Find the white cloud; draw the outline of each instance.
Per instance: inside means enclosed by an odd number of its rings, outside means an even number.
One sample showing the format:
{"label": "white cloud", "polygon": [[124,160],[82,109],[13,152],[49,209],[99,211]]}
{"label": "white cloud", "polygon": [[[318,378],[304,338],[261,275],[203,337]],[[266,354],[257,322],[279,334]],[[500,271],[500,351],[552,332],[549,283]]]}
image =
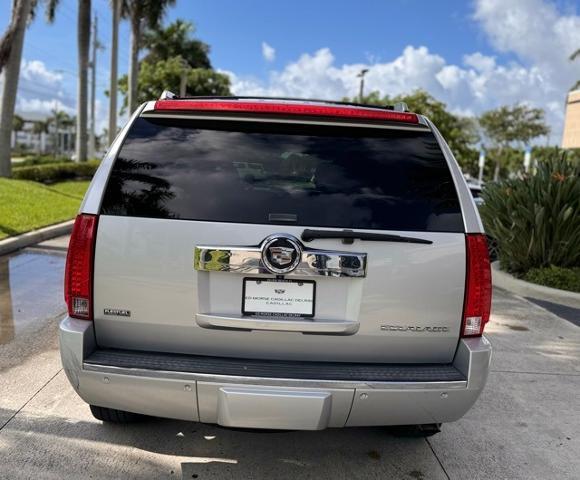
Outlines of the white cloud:
{"label": "white cloud", "polygon": [[274,47],[265,42],[262,42],[262,54],[265,60],[269,62],[271,62],[275,60],[276,55],[276,51]]}
{"label": "white cloud", "polygon": [[365,80],[365,92],[378,91],[384,95],[395,95],[422,88],[449,104],[451,109],[479,111],[501,104],[534,99],[541,101],[546,91],[543,78],[537,68],[527,69],[520,65],[497,66],[493,58],[478,54],[466,56],[461,65],[448,64],[443,57],[432,53],[424,46],[419,47],[407,46],[399,56],[389,62],[371,64],[348,64],[337,66],[332,52],[326,47],[311,54],[304,54],[280,71],[273,71],[266,83],[250,78],[241,78],[230,73],[233,91],[238,94],[306,97],[334,99],[357,95],[360,81],[357,75],[362,68],[370,68]]}
{"label": "white cloud", "polygon": [[475,115],[500,105],[522,102],[545,109],[548,122],[552,129],[551,142],[560,142],[564,110],[564,102],[568,89],[580,77],[578,63],[568,61],[569,54],[580,45],[580,15],[561,15],[553,5],[541,0],[476,0],[474,17],[498,52],[514,53],[518,61],[499,63],[496,57],[476,52],[465,55],[460,63],[454,65],[424,46],[408,46],[395,58],[388,61],[337,65],[333,53],[326,47],[311,53],[305,53],[282,69],[271,71],[266,82],[253,78],[239,77],[230,73],[233,91],[238,94],[284,96],[336,99],[357,94],[359,86],[358,72],[363,68],[370,68],[365,80],[365,92],[376,90],[382,94],[395,95],[419,88],[425,89],[447,104],[452,111],[461,114]]}
{"label": "white cloud", "polygon": [[48,116],[55,107],[70,114],[74,114],[76,101],[74,94],[69,92],[64,82],[64,78],[62,72],[49,69],[41,60],[31,60],[23,59],[21,65],[21,72],[19,81],[16,105],[16,111],[20,114],[32,113],[35,116]]}
{"label": "white cloud", "polygon": [[30,60],[32,61],[23,60],[21,66],[21,79],[27,80],[33,83],[51,86],[59,85],[63,77],[61,73],[49,70],[48,70],[43,62],[38,60]]}
{"label": "white cloud", "polygon": [[76,110],[70,106],[57,99],[47,99],[43,100],[38,98],[19,98],[17,105],[17,111],[23,113],[32,113],[44,115],[49,115],[56,107],[59,111],[63,111],[70,115],[76,114]]}

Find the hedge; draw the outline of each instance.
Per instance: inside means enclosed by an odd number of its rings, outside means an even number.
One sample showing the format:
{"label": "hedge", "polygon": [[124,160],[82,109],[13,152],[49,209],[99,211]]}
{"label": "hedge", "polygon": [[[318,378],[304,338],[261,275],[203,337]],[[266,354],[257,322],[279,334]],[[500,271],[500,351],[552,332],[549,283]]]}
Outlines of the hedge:
{"label": "hedge", "polygon": [[64,163],[43,164],[39,165],[13,168],[13,179],[28,180],[44,183],[53,183],[65,180],[78,179],[90,179],[96,171],[100,163],[99,161],[91,161],[80,163]]}
{"label": "hedge", "polygon": [[545,268],[534,268],[529,270],[524,276],[524,280],[534,283],[558,289],[580,292],[580,268],[564,268],[553,266]]}
{"label": "hedge", "polygon": [[23,160],[13,163],[13,168],[19,168],[46,164],[65,163],[72,163],[72,161],[69,157],[61,156],[56,157],[52,155],[34,155],[32,156],[28,156]]}

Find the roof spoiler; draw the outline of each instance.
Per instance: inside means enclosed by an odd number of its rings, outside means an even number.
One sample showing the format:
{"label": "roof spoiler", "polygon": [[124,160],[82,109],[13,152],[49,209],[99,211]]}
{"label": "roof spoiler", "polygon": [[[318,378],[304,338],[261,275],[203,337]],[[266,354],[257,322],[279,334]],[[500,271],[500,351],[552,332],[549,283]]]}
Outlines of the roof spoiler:
{"label": "roof spoiler", "polygon": [[187,96],[181,97],[168,90],[164,90],[158,100],[245,100],[261,100],[298,102],[307,103],[320,103],[334,105],[351,106],[355,107],[379,109],[404,113],[409,112],[408,105],[404,102],[399,102],[392,105],[375,105],[351,102],[317,99],[309,99],[294,97],[286,97],[246,96]]}

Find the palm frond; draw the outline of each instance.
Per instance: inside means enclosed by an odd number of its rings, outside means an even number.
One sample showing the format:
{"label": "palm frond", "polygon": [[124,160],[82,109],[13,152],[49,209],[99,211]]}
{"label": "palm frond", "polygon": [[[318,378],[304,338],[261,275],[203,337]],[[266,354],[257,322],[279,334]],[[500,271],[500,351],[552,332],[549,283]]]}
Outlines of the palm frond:
{"label": "palm frond", "polygon": [[60,0],[44,0],[46,1],[45,12],[45,18],[48,23],[52,23],[54,22],[56,10],[60,2]]}

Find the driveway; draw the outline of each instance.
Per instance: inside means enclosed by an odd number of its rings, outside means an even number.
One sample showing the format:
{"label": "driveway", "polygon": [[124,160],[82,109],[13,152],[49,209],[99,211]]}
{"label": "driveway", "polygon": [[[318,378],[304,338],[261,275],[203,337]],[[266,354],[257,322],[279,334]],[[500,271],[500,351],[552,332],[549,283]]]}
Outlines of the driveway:
{"label": "driveway", "polygon": [[272,432],[232,430],[210,425],[155,419],[131,426],[104,425],[92,418],[87,406],[77,397],[61,369],[56,334],[58,321],[64,312],[62,284],[66,238],[32,247],[9,257],[0,257],[0,479],[40,478],[45,479],[80,478],[188,478],[286,478],[477,479],[580,479],[580,328],[534,304],[496,289],[492,319],[487,331],[495,349],[490,378],[482,397],[466,417],[456,423],[444,425],[442,433],[428,439],[400,439],[381,428],[360,428],[306,432]]}

